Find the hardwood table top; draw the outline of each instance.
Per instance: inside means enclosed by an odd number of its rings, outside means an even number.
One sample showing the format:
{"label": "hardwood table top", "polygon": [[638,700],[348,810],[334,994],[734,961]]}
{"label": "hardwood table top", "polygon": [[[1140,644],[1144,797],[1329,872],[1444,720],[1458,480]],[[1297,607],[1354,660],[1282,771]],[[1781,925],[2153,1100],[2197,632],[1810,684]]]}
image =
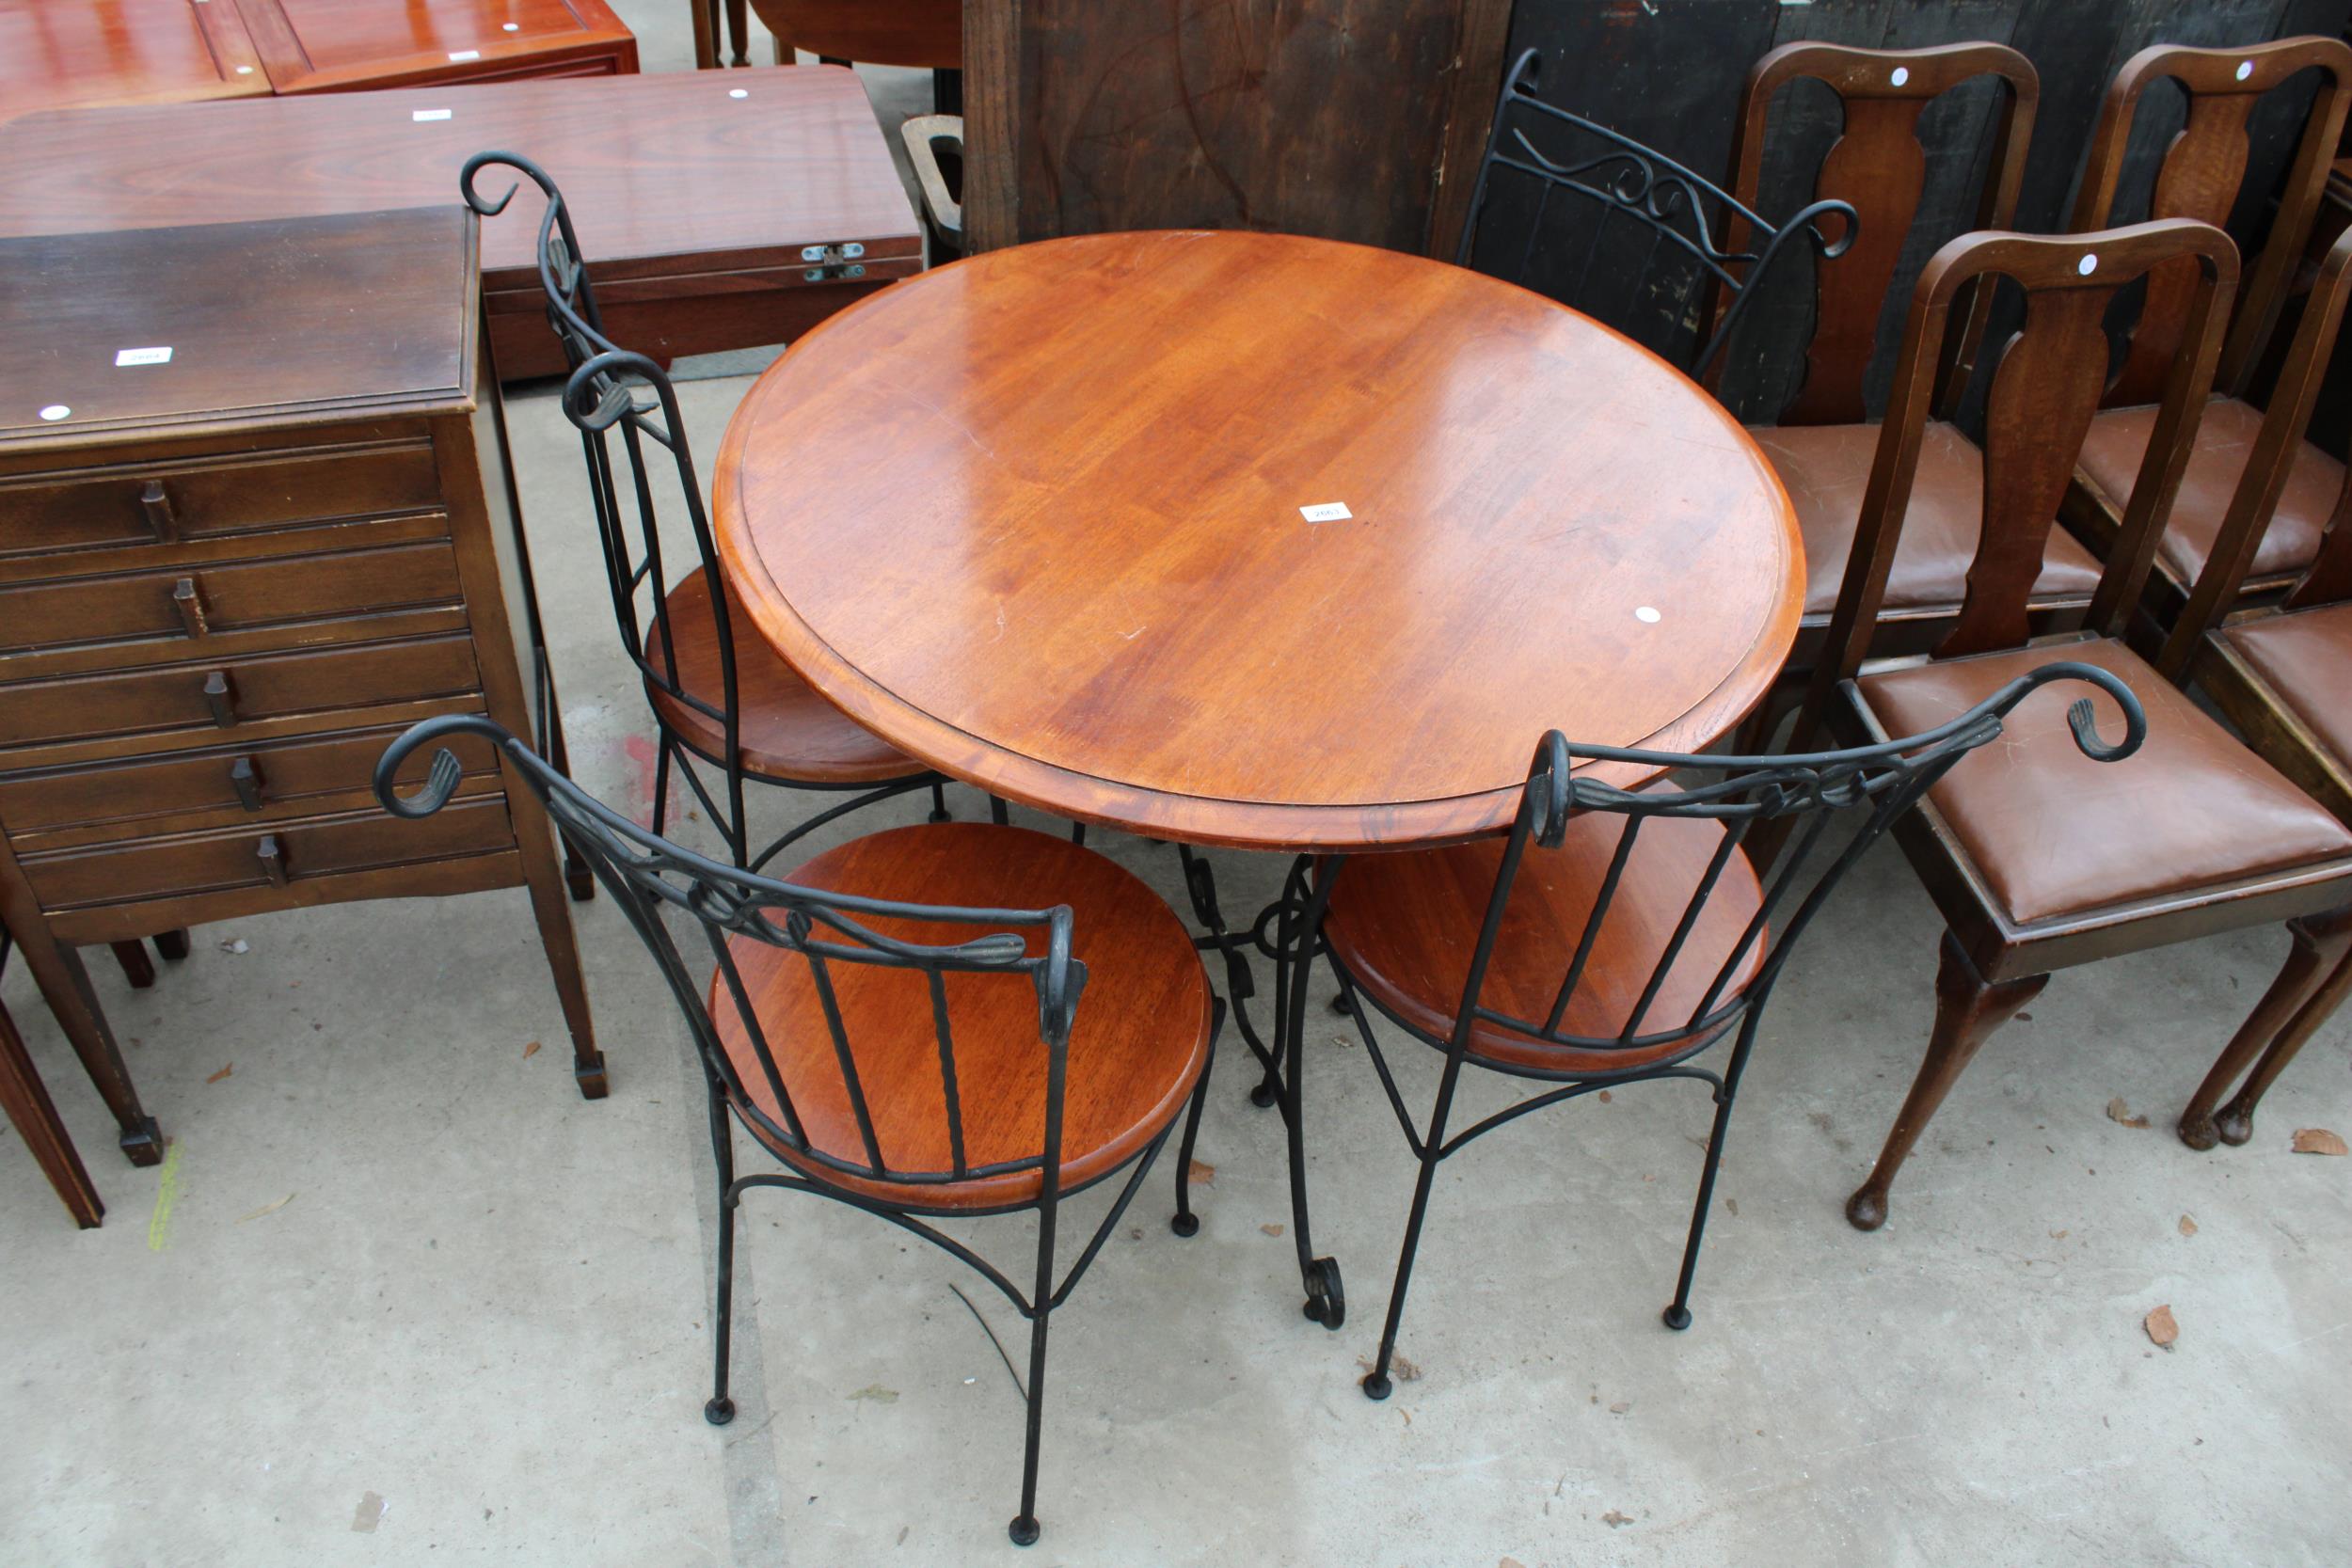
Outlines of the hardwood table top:
{"label": "hardwood table top", "polygon": [[160,103],[267,95],[272,90],[260,56],[232,4],[191,0],[0,0],[0,119],[79,103]]}
{"label": "hardwood table top", "polygon": [[[92,109],[24,117],[0,126],[0,237],[188,225],[458,203],[458,169],[474,151],[499,147],[535,158],[564,188],[600,292],[618,280],[798,263],[802,245],[861,241],[870,258],[920,258],[920,232],[861,84],[846,69],[805,67],[739,73],[687,72],[269,98],[229,103]],[[529,190],[481,229],[485,286],[536,289],[535,242],[545,204]],[[484,187],[494,195],[511,175],[493,170]]]}
{"label": "hardwood table top", "polygon": [[567,74],[637,71],[635,38],[602,0],[234,0],[278,94],[381,87],[438,80],[475,80],[507,74]]}
{"label": "hardwood table top", "polygon": [[809,332],[754,387],[729,426],[716,469],[717,533],[728,571],[761,631],[818,690],[885,739],[946,772],[1051,813],[1194,842],[1264,848],[1358,848],[1460,839],[1507,826],[1544,730],[1587,743],[1694,751],[1727,730],[1763,695],[1792,643],[1803,599],[1803,550],[1791,506],[1768,463],[1736,421],[1678,372],[1593,321],[1517,287],[1424,258],[1288,235],[1165,231],[1087,236],[993,251],[894,285]]}

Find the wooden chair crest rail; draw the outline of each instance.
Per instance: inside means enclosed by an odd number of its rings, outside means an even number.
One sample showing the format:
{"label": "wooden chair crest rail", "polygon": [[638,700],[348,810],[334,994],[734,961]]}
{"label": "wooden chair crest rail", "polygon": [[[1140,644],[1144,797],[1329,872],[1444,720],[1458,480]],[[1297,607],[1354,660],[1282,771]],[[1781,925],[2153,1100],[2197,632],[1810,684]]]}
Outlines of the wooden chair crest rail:
{"label": "wooden chair crest rail", "polygon": [[[1021,1545],[1040,1538],[1035,1511],[1048,1323],[1115,1228],[1181,1114],[1186,1119],[1177,1167],[1176,1234],[1194,1234],[1186,1177],[1222,1014],[1188,930],[1145,883],[1099,854],[1040,832],[979,823],[891,829],[826,851],[780,882],[693,854],[599,804],[489,720],[462,715],[419,723],[392,744],[375,768],[376,793],[388,811],[419,818],[441,810],[458,786],[463,764],[443,749],[415,799],[396,792],[405,760],[454,736],[485,737],[510,761],[574,839],[661,970],[703,1057],[720,1208],[712,1424],[734,1418],[728,1386],[734,1211],[744,1191],[764,1186],[813,1193],[872,1213],[936,1244],[985,1276],[1031,1324],[1022,1497],[1009,1534]],[[1040,1217],[1033,1282],[1028,1291],[925,1218],[1030,1212]],[[1125,1180],[1092,1235],[1057,1281],[1059,1201],[1125,1171]],[[693,918],[717,969],[707,986],[697,982],[664,919],[673,911]],[[785,1169],[737,1177],[731,1124],[738,1121]],[[1028,908],[1049,891],[1063,900],[1050,909]]]}
{"label": "wooden chair crest rail", "polygon": [[[1866,1230],[1883,1224],[1892,1180],[1951,1085],[1989,1035],[2042,990],[2051,971],[2223,930],[2313,915],[2352,902],[2352,833],[2236,741],[2118,640],[2141,592],[2221,354],[2227,304],[2236,286],[2236,249],[2217,228],[2175,218],[2075,237],[1974,234],[1950,243],[1930,261],[1915,289],[1894,390],[1823,657],[1799,720],[1799,743],[1823,721],[1859,738],[1881,739],[1937,723],[2019,674],[2059,659],[2098,665],[2124,678],[2148,709],[2149,743],[2114,768],[2087,769],[2057,726],[2021,717],[1994,758],[1959,763],[1894,832],[1945,918],[1935,1026],[1921,1069],[1873,1171],[1847,1207],[1851,1221]],[[1999,276],[2024,294],[2025,326],[1997,355],[1986,407],[1984,515],[1959,616],[1930,659],[1864,666],[1901,527],[1951,314],[1966,290]],[[2120,290],[2154,271],[2187,266],[2198,285],[2182,298],[2184,328],[2122,525],[2080,633],[2032,640],[2028,602],[2052,516],[2105,386],[2104,319]],[[2312,974],[2271,991],[2242,1026],[2233,1050],[2271,1040],[2319,981]]]}
{"label": "wooden chair crest rail", "polygon": [[[727,839],[737,863],[755,870],[807,832],[863,806],[927,785],[933,791],[935,822],[947,816],[939,779],[819,698],[759,636],[737,602],[718,562],[699,479],[674,389],[660,366],[607,339],[569,210],[553,180],[532,160],[511,152],[485,151],[467,161],[459,183],[468,205],[487,216],[502,212],[519,185],[493,201],[480,192],[476,179],[485,166],[512,167],[532,181],[547,197],[538,239],[538,265],[548,322],[572,371],[562,402],[566,416],[580,432],[596,529],[623,645],[640,673],[660,736],[653,798],[653,825],[664,826],[672,764]],[[803,820],[753,856],[743,790],[745,778],[801,789],[861,793]],[[681,499],[699,559],[674,585],[664,565],[657,495],[674,483]],[[691,766],[695,757],[720,770],[720,792],[715,795]]]}
{"label": "wooden chair crest rail", "polygon": [[[2182,616],[2163,649],[2157,668],[2171,679],[2195,682],[2253,750],[2342,820],[2352,824],[2352,725],[2346,722],[2345,691],[2352,687],[2352,530],[2342,526],[2352,495],[2340,489],[2312,562],[2289,586],[2277,609],[2229,613],[2257,559],[2268,510],[2294,466],[2352,293],[2352,229],[2327,251],[2241,483]],[[2180,1134],[2193,1148],[2249,1140],[2258,1101],[2352,986],[2352,910],[2290,921],[2293,952],[2265,1005],[2290,1016],[2269,1042],[2242,1035],[2218,1060],[2180,1117]],[[2217,1112],[2242,1074],[2245,1082]]]}
{"label": "wooden chair crest rail", "polygon": [[[1797,942],[1860,856],[1970,752],[2001,738],[2006,717],[2042,685],[2080,681],[2103,690],[2123,713],[2122,739],[2110,746],[2096,734],[2087,698],[2065,709],[2074,744],[2094,762],[2116,762],[2137,751],[2147,733],[2139,706],[2121,678],[2098,666],[2053,662],[2023,673],[1923,733],[1851,750],[1773,757],[1672,754],[1572,745],[1554,730],[1539,745],[1509,835],[1444,848],[1357,858],[1337,879],[1322,931],[1328,960],[1420,1170],[1377,1355],[1361,1386],[1375,1401],[1391,1394],[1390,1367],[1438,1164],[1470,1142],[1529,1113],[1610,1085],[1683,1078],[1709,1085],[1715,1108],[1675,1295],[1661,1316],[1670,1329],[1687,1329],[1694,1271],[1733,1105],[1771,991]],[[1446,1058],[1424,1132],[1415,1128],[1363,1004]],[[1447,1136],[1454,1094],[1464,1065],[1553,1085]],[[1741,844],[1756,824],[1803,825],[1796,852],[1760,880]],[[1640,764],[1677,780],[1629,792],[1572,775],[1578,760]],[[1868,806],[1863,830],[1820,858],[1810,857],[1838,809]],[[1688,1064],[1736,1028],[1736,1043],[1720,1072]]]}
{"label": "wooden chair crest rail", "polygon": [[[2186,122],[2164,151],[2147,204],[2150,218],[2188,218],[2222,226],[2244,199],[2249,118],[2264,96],[2315,72],[2317,87],[2258,258],[2238,298],[2208,408],[2154,562],[2148,606],[2161,627],[2180,622],[2189,585],[2202,574],[2226,516],[2266,483],[2246,461],[2264,420],[2244,395],[2280,315],[2312,224],[2352,99],[2352,48],[2333,38],[2296,38],[2238,50],[2154,47],[2136,55],[2119,71],[2103,103],[2069,228],[2078,231],[2105,228],[2123,198],[2119,187],[2134,126],[2156,83],[2169,81],[2186,97]],[[2189,271],[2176,264],[2153,275],[2115,373],[2087,436],[2063,515],[2068,527],[2097,553],[2115,549],[2133,473],[2151,439],[2155,399],[2186,338],[2185,305],[2194,286]],[[2269,502],[2241,593],[2273,597],[2311,563],[2343,479],[2343,465],[2298,438],[2285,483]]]}
{"label": "wooden chair crest rail", "polygon": [[[1503,83],[1456,248],[1455,262],[1527,286],[1592,315],[1696,375],[1706,376],[1736,328],[1750,292],[1784,254],[1807,247],[1824,261],[1844,255],[1856,240],[1855,209],[1841,199],[1816,200],[1778,227],[1765,221],[1706,179],[1638,142],[1543,101],[1539,94],[1540,54],[1531,49],[1519,56]],[[1720,293],[1731,301],[1715,319],[1695,327],[1706,301]],[[1595,262],[1602,262],[1604,279],[1623,275],[1613,289],[1593,285]],[[1749,237],[1746,249],[1716,238],[1736,230]],[[1834,241],[1820,227],[1825,217],[1844,220]],[[1589,229],[1579,230],[1577,214],[1589,219]],[[1581,258],[1564,266],[1566,251]]]}

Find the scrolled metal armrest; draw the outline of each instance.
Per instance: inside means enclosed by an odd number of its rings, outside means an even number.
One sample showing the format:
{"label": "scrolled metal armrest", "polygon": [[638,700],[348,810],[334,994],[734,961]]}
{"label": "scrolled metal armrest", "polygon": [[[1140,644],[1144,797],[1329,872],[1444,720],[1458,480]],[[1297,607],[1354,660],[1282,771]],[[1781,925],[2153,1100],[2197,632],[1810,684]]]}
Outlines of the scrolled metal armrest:
{"label": "scrolled metal armrest", "polygon": [[519,740],[502,726],[482,715],[463,714],[426,720],[412,726],[393,740],[373,768],[372,787],[380,804],[394,816],[414,819],[433,816],[450,800],[462,779],[464,766],[450,750],[443,748],[434,759],[426,784],[413,796],[404,797],[397,792],[397,775],[410,755],[424,746],[459,733],[483,735],[514,756],[528,757],[532,755]]}

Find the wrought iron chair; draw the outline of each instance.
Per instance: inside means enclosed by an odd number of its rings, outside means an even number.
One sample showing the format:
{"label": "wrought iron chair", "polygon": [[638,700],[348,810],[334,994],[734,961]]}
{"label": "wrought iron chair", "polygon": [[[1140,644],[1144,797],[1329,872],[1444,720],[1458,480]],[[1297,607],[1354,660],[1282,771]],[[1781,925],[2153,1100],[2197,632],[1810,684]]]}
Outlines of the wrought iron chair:
{"label": "wrought iron chair", "polygon": [[[459,783],[461,764],[444,748],[416,798],[402,800],[395,784],[404,758],[453,734],[489,736],[572,836],[651,953],[685,1016],[705,1065],[720,1203],[712,1424],[734,1418],[728,1387],[734,1212],[744,1191],[770,1186],[818,1194],[879,1216],[940,1246],[993,1283],[1031,1324],[1021,1504],[1009,1533],[1022,1545],[1039,1538],[1035,1503],[1048,1324],[1118,1223],[1181,1114],[1185,1119],[1176,1175],[1178,1235],[1194,1234],[1187,1177],[1222,1013],[1187,929],[1148,886],[1104,856],[1045,833],[988,824],[911,825],[865,836],[809,860],[787,883],[717,863],[671,843],[596,800],[488,719],[464,714],[421,721],[394,741],[373,772],[376,796],[396,816],[417,818],[440,808]],[[1030,1291],[924,1217],[995,1215],[1035,1210],[1040,1221]],[[1057,1284],[1058,1206],[1064,1198],[1126,1172],[1115,1201]],[[673,909],[695,919],[716,966],[707,988],[697,985],[664,920]],[[737,1177],[730,1115],[787,1169]],[[1047,889],[1065,900],[1049,910],[1021,908]]]}
{"label": "wrought iron chair", "polygon": [[[1706,380],[1740,321],[1756,282],[1772,274],[1776,259],[1804,244],[1827,259],[1845,253],[1858,230],[1854,209],[1843,200],[1818,200],[1775,227],[1694,172],[1636,141],[1543,101],[1538,95],[1539,51],[1520,54],[1501,92],[1456,251],[1455,262],[1523,284],[1593,315]],[[1561,252],[1545,242],[1572,236],[1573,218],[1554,214],[1555,194],[1594,210],[1581,261],[1564,270]],[[1606,303],[1592,277],[1606,241],[1612,272],[1621,266],[1629,278]],[[1725,248],[1716,235],[1736,223],[1756,238],[1750,248]],[[1836,214],[1846,227],[1834,242],[1822,235],[1820,220]],[[1718,289],[1731,302],[1718,313],[1713,308]]]}
{"label": "wrought iron chair", "polygon": [[[1540,1108],[1628,1083],[1680,1078],[1709,1084],[1716,1107],[1677,1283],[1663,1323],[1687,1329],[1693,1274],[1733,1105],[1770,995],[1796,942],[1859,857],[1964,755],[2002,736],[2004,717],[2041,686],[2066,679],[2095,685],[2121,707],[2125,736],[2113,747],[2098,738],[2091,701],[2077,699],[2066,714],[2077,746],[2107,762],[2137,750],[2146,729],[2137,703],[2121,679],[2094,666],[2057,663],[2035,670],[1925,733],[1854,749],[1785,757],[1689,755],[1574,745],[1554,730],[1539,745],[1508,837],[1427,851],[1358,858],[1336,879],[1322,935],[1342,991],[1420,1169],[1376,1359],[1361,1386],[1375,1401],[1389,1397],[1392,1356],[1438,1164],[1474,1140]],[[1446,1057],[1425,1132],[1417,1129],[1361,1003]],[[1555,1085],[1448,1136],[1455,1090],[1465,1066]],[[1797,849],[1768,880],[1759,878],[1741,847],[1756,822],[1803,823]],[[1573,776],[1577,760],[1642,764],[1681,780],[1630,792]],[[1811,860],[1838,807],[1870,806],[1859,832],[1821,861]],[[1688,1062],[1736,1027],[1736,1044],[1720,1073]]]}
{"label": "wrought iron chair", "polygon": [[[727,839],[737,864],[756,869],[807,832],[864,806],[928,784],[933,792],[933,822],[947,818],[940,778],[850,721],[806,686],[760,637],[725,585],[675,390],[660,368],[645,356],[619,349],[606,336],[566,204],[555,182],[534,162],[511,152],[485,151],[468,160],[460,178],[466,202],[486,216],[503,211],[519,185],[491,202],[475,186],[481,169],[500,164],[527,175],[548,197],[536,247],[547,314],[573,372],[563,396],[564,411],[578,428],[615,615],[626,650],[639,670],[659,730],[652,817],[657,832],[664,826],[673,765]],[[796,789],[860,793],[803,821],[753,856],[743,800],[746,778]],[[698,561],[670,587],[656,498],[673,481],[681,494]],[[698,775],[691,761],[698,758],[722,775],[716,794]],[[667,457],[672,480],[659,479],[648,444]]]}

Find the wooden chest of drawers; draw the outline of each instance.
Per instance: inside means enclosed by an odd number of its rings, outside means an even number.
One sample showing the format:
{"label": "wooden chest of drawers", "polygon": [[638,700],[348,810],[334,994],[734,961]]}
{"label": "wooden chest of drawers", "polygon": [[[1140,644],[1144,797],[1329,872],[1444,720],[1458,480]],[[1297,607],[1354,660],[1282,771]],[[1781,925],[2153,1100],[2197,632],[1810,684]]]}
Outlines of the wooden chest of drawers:
{"label": "wooden chest of drawers", "polygon": [[455,203],[436,209],[0,241],[0,331],[21,366],[0,417],[0,912],[142,1164],[161,1154],[74,950],[254,912],[348,900],[527,885],[574,1039],[582,1092],[604,1092],[553,835],[529,790],[512,792],[488,749],[472,751],[460,802],[421,822],[394,820],[373,801],[369,770],[402,726],[431,714],[482,710],[561,757],[482,322],[475,218]]}

